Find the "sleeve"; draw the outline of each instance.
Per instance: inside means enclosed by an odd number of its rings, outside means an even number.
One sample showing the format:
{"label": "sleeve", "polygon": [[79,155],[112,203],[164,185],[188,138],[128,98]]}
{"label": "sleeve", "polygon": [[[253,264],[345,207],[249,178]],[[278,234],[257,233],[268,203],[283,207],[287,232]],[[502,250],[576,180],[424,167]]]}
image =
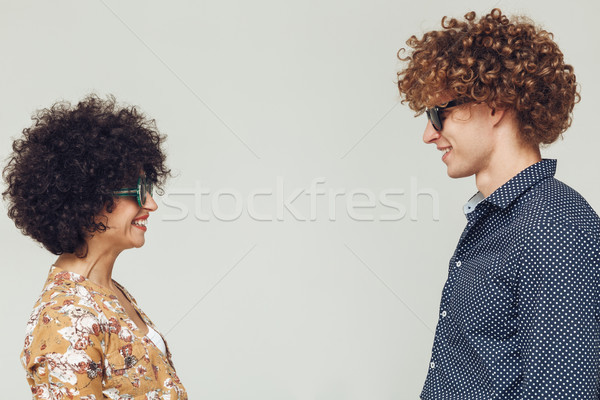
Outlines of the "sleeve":
{"label": "sleeve", "polygon": [[62,399],[96,400],[104,398],[102,391],[103,353],[103,335],[98,315],[95,311],[75,305],[69,300],[64,300],[59,303],[53,302],[41,305],[34,318],[30,321],[21,360],[26,372],[28,382],[32,392],[33,399],[47,400]]}
{"label": "sleeve", "polygon": [[594,240],[576,227],[552,224],[538,227],[529,237],[520,261],[518,304],[518,331],[522,370],[521,399],[595,399],[600,374],[599,357],[600,330],[598,319],[598,298],[599,282],[598,278],[599,258],[598,239]]}

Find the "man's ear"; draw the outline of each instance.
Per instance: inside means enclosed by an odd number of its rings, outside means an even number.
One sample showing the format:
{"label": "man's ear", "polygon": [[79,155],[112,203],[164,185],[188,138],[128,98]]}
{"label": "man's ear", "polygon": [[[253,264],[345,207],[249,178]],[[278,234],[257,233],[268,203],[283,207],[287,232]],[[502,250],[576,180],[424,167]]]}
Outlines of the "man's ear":
{"label": "man's ear", "polygon": [[504,109],[490,108],[490,118],[491,116],[493,126],[497,126],[502,120],[505,117],[506,113],[506,109]]}

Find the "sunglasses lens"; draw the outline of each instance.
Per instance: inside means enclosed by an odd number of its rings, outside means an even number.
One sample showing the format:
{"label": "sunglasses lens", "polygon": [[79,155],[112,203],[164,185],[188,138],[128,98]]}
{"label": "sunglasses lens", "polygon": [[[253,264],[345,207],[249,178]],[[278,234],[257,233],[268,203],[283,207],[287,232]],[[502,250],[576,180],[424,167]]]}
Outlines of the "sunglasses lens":
{"label": "sunglasses lens", "polygon": [[435,107],[431,109],[427,109],[426,112],[429,121],[430,120],[432,124],[432,125],[436,131],[440,131],[442,128],[442,126],[438,111]]}
{"label": "sunglasses lens", "polygon": [[140,179],[140,191],[139,189],[140,197],[140,206],[143,206],[146,202],[149,193],[151,197],[153,193],[153,187],[152,183],[149,182],[145,176]]}
{"label": "sunglasses lens", "polygon": [[137,196],[136,196],[138,204],[140,207],[143,206],[144,202],[144,185],[142,177],[139,177],[138,179],[137,192]]}
{"label": "sunglasses lens", "polygon": [[146,196],[147,198],[146,190],[146,186],[145,179],[142,183],[140,194],[141,194],[141,205],[143,206],[146,202]]}
{"label": "sunglasses lens", "polygon": [[434,128],[436,131],[440,131],[442,128],[442,126],[438,110],[436,109],[438,108],[435,108],[431,110],[431,118],[432,124]]}
{"label": "sunglasses lens", "polygon": [[[144,196],[145,194],[145,200],[148,196],[148,195],[152,196],[153,194],[153,187],[151,182],[146,181],[145,186],[145,191]],[[145,205],[145,201],[144,199],[144,203]]]}

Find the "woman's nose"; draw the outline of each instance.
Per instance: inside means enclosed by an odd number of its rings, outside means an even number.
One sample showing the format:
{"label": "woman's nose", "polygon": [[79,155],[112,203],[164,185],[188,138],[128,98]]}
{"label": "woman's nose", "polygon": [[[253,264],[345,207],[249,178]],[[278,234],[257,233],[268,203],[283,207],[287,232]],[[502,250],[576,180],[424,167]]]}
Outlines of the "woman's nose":
{"label": "woman's nose", "polygon": [[157,203],[155,201],[152,196],[148,193],[146,197],[146,201],[142,208],[144,208],[150,211],[155,211],[158,207]]}

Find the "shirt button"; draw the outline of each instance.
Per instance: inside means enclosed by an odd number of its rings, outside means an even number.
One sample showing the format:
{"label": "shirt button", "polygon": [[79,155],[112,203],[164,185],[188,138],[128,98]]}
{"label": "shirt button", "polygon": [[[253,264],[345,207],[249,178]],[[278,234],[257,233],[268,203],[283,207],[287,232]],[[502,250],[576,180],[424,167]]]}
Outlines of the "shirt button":
{"label": "shirt button", "polygon": [[441,315],[442,317],[446,317],[447,313],[445,310],[443,311],[442,311]]}
{"label": "shirt button", "polygon": [[460,267],[462,264],[460,260],[458,261],[457,261],[455,265],[457,266],[455,267]]}
{"label": "shirt button", "polygon": [[430,366],[432,369],[435,368],[435,364],[436,363],[432,362],[431,361]]}

